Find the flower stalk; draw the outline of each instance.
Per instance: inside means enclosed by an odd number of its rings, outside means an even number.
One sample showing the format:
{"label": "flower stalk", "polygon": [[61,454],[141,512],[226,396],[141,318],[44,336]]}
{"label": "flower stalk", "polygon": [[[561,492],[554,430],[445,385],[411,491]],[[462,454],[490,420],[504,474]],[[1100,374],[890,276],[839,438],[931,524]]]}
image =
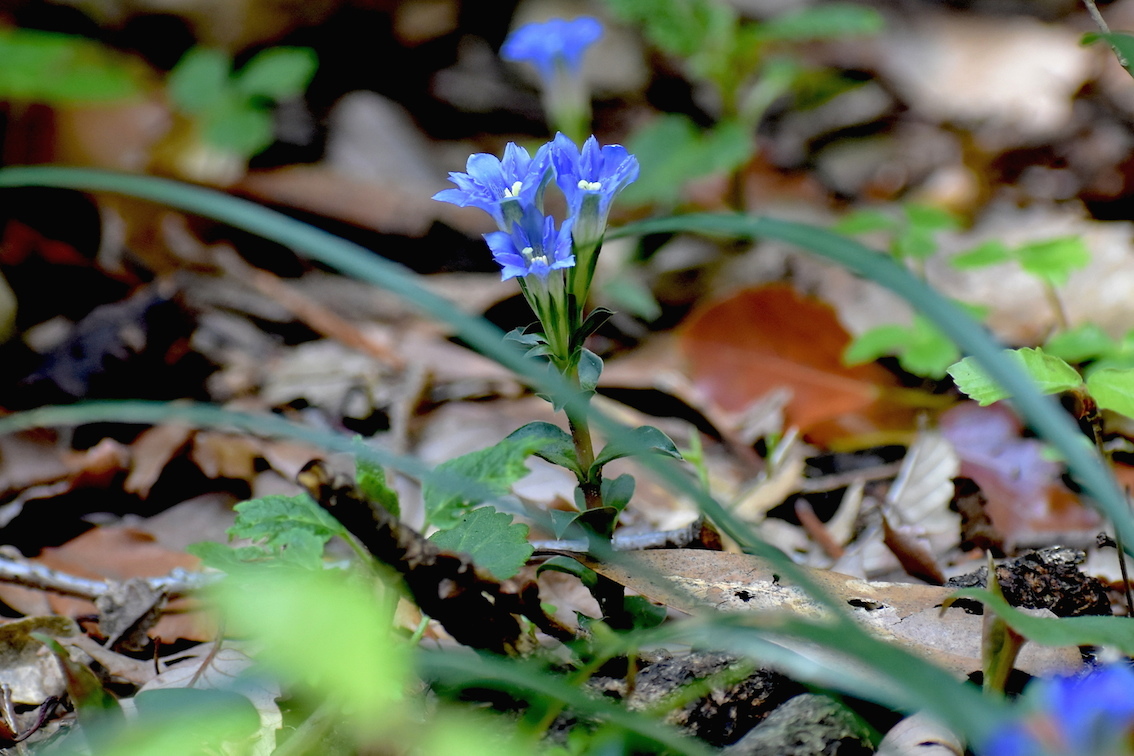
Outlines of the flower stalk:
{"label": "flower stalk", "polygon": [[[492,216],[499,229],[483,236],[501,270],[502,280],[515,278],[539,322],[512,337],[529,347],[529,355],[546,358],[551,368],[562,375],[572,390],[561,406],[567,416],[583,510],[603,510],[602,478],[588,421],[588,411],[603,361],[585,348],[586,338],[610,316],[606,310],[587,311],[587,303],[612,201],[617,194],[638,176],[638,161],[619,145],[600,146],[592,135],[580,147],[562,132],[532,156],[522,147],[509,143],[501,159],[484,153],[469,156],[466,172],[449,174],[457,188],[441,191],[433,198],[458,205],[479,207]],[[553,180],[565,197],[568,212],[561,224],[543,211],[543,191]],[[550,63],[551,67],[572,64],[558,59]],[[612,518],[600,530],[613,528]]]}

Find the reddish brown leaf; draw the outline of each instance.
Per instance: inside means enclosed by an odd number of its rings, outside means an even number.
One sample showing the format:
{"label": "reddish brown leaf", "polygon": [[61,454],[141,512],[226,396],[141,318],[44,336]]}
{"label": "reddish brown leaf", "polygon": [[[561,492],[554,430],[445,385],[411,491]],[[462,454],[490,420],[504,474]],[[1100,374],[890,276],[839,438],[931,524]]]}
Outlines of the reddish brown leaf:
{"label": "reddish brown leaf", "polygon": [[794,393],[786,409],[786,423],[797,426],[816,442],[887,429],[911,427],[912,410],[884,400],[883,389],[897,387],[893,376],[876,364],[844,366],[840,358],[850,339],[830,306],[814,298],[802,296],[783,283],[742,291],[693,312],[679,334],[679,344],[695,386],[718,405],[729,411],[740,411],[778,387],[787,387]]}

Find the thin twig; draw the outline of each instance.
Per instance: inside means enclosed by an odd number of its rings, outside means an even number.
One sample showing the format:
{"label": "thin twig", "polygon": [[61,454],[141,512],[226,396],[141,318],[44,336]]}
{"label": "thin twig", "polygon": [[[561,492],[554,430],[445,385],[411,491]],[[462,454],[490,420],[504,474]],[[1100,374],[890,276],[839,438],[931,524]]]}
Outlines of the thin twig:
{"label": "thin twig", "polygon": [[[62,572],[31,562],[0,556],[0,582],[86,599],[92,601],[110,592],[115,583],[86,578]],[[173,597],[196,591],[211,584],[223,576],[219,574],[195,573],[176,567],[168,575],[144,579],[146,583],[153,591]]]}

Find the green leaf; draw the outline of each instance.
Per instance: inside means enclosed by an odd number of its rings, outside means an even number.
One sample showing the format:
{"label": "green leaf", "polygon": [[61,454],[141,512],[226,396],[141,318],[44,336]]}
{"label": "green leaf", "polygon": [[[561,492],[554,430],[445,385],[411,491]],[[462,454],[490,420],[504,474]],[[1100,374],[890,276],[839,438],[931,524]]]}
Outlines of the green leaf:
{"label": "green leaf", "polygon": [[318,65],[318,58],[313,49],[304,47],[275,47],[264,50],[253,57],[241,70],[235,80],[235,85],[239,91],[248,96],[258,96],[278,101],[298,96],[304,92],[313,77]]}
{"label": "green leaf", "polygon": [[238,503],[234,508],[237,514],[234,524],[227,532],[231,538],[259,541],[264,539],[270,546],[294,530],[305,530],[326,542],[336,535],[346,535],[342,525],[305,493],[295,496],[271,495]]}
{"label": "green leaf", "polygon": [[1120,33],[1087,33],[1082,38],[1082,44],[1091,44],[1101,39],[1107,42],[1111,47],[1127,72],[1134,76],[1134,35]]}
{"label": "green leaf", "polygon": [[677,459],[681,459],[680,453],[670,438],[663,432],[653,426],[640,426],[607,444],[597,456],[590,470],[591,476],[609,462],[619,458],[652,452],[659,453]]}
{"label": "green leaf", "polygon": [[75,36],[29,29],[3,29],[0,35],[0,99],[50,104],[59,104],[114,101],[135,96],[141,92],[140,78],[126,57],[94,41]]}
{"label": "green leaf", "polygon": [[730,172],[744,165],[753,155],[755,148],[755,135],[753,129],[737,120],[721,120],[701,136],[697,158],[700,170],[696,175],[705,175]]}
{"label": "green leaf", "polygon": [[1115,648],[1127,655],[1134,654],[1134,634],[1130,630],[1128,617],[1085,616],[1064,618],[1031,616],[1011,606],[1002,598],[985,589],[977,588],[968,588],[957,591],[951,598],[975,598],[1002,619],[1015,631],[1036,643],[1049,646],[1103,646]]}
{"label": "green leaf", "polygon": [[393,631],[393,593],[380,600],[373,581],[357,579],[341,571],[251,570],[234,579],[223,580],[208,590],[221,609],[229,631],[238,636],[253,638],[259,649],[257,661],[280,676],[286,684],[315,695],[317,701],[336,701],[336,712],[363,731],[375,732],[376,728],[404,714],[398,704],[408,683],[409,663],[406,645]]}
{"label": "green leaf", "polygon": [[1087,266],[1090,261],[1090,252],[1082,238],[1077,236],[1070,236],[1024,244],[1016,250],[1016,255],[1023,270],[1058,287],[1064,285],[1073,271]]}
{"label": "green leaf", "polygon": [[986,267],[1011,261],[1013,256],[1007,245],[998,240],[990,240],[967,252],[956,255],[949,260],[949,264],[957,270],[965,270]]}
{"label": "green leaf", "polygon": [[448,485],[440,486],[435,478],[427,481],[423,488],[427,522],[443,530],[454,527],[473,506],[506,495],[513,484],[523,478],[529,471],[524,461],[543,445],[544,438],[522,437],[514,439],[507,438],[492,446],[461,456],[438,465],[436,472],[442,475]]}
{"label": "green leaf", "polygon": [[886,355],[897,355],[901,366],[911,373],[939,380],[945,376],[948,368],[961,357],[953,342],[923,317],[915,316],[911,326],[887,325],[872,328],[856,337],[848,346],[843,355],[844,362],[851,365],[865,363]]}
{"label": "green leaf", "polygon": [[884,29],[883,17],[875,10],[855,4],[831,2],[786,13],[759,24],[759,33],[766,41],[807,41],[874,34]]}
{"label": "green leaf", "polygon": [[674,54],[687,57],[701,51],[712,30],[722,25],[722,20],[735,23],[735,14],[728,7],[709,0],[607,0],[607,5],[613,13],[625,21],[642,26],[647,37],[662,50]]}
{"label": "green leaf", "polygon": [[[1052,394],[1075,389],[1084,383],[1076,370],[1059,358],[1044,353],[1041,348],[1024,348],[1016,350],[1005,350],[1004,354],[1026,372],[1036,384],[1039,391],[1044,394]],[[1008,397],[1011,395],[987,376],[972,357],[967,357],[948,369],[959,389],[983,406]]]}
{"label": "green leaf", "polygon": [[515,342],[528,347],[532,347],[546,343],[546,339],[543,334],[537,331],[529,331],[540,326],[537,322],[525,327],[517,327],[506,333],[504,337],[505,340]]}
{"label": "green leaf", "polygon": [[[562,539],[568,532],[571,527],[577,520],[580,514],[580,511],[566,511],[554,509],[549,512],[552,525],[553,533],[556,539]],[[575,492],[576,497],[581,497],[581,491],[576,487]],[[580,530],[576,533],[581,537],[584,535]],[[577,501],[577,505],[581,505]]]}
{"label": "green leaf", "polygon": [[658,118],[636,133],[630,140],[629,148],[637,157],[642,168],[639,180],[627,187],[621,196],[630,203],[660,202],[673,203],[679,199],[686,183],[693,179],[715,173],[730,171],[744,164],[751,156],[755,148],[754,136],[749,129],[737,121],[723,121],[704,134],[687,116],[667,114]]}
{"label": "green leaf", "polygon": [[395,517],[400,517],[400,504],[398,494],[388,485],[384,469],[379,465],[361,457],[356,457],[356,478],[357,484],[362,493],[371,501],[380,505]]}
{"label": "green leaf", "polygon": [[1047,353],[1061,358],[1072,363],[1080,363],[1101,358],[1119,350],[1119,344],[1097,325],[1093,323],[1085,323],[1081,325],[1054,335],[1045,343],[1043,348]]}
{"label": "green leaf", "polygon": [[916,259],[921,260],[926,259],[936,253],[938,246],[935,229],[913,225],[909,225],[899,233],[894,240],[892,248],[895,256],[901,259]]}
{"label": "green leaf", "polygon": [[598,582],[598,576],[596,572],[573,558],[562,555],[556,555],[547,560],[537,568],[537,576],[545,571],[559,572],[573,575],[581,581],[586,588],[593,588]]}
{"label": "green leaf", "polygon": [[903,210],[911,226],[929,231],[940,231],[957,229],[960,225],[958,219],[950,212],[940,207],[915,203],[909,203],[903,206]]}
{"label": "green leaf", "polygon": [[1130,417],[1134,418],[1134,369],[1103,368],[1092,372],[1088,377],[1086,383],[1089,394],[1095,401],[1100,409],[1109,410]]}
{"label": "green leaf", "polygon": [[573,441],[570,435],[559,427],[549,422],[536,421],[525,425],[510,434],[506,439],[521,441],[529,439],[536,439],[540,445],[531,452],[542,459],[570,470],[578,475],[581,474],[577,459]]}
{"label": "green leaf", "polygon": [[202,114],[219,103],[232,87],[230,76],[232,60],[225,52],[215,49],[195,46],[184,55],[170,73],[167,83],[169,95],[176,107],[184,113],[196,115]]}
{"label": "green leaf", "polygon": [[572,342],[581,345],[586,338],[594,333],[614,315],[614,312],[604,307],[595,307],[587,316],[580,325],[579,329],[572,336]]}
{"label": "green leaf", "polygon": [[231,95],[213,104],[202,116],[202,139],[209,145],[247,158],[256,155],[272,144],[274,137],[274,123],[272,113]]}
{"label": "green leaf", "polygon": [[534,550],[528,541],[529,528],[526,524],[513,523],[512,515],[496,511],[493,507],[486,506],[472,510],[454,528],[433,533],[429,539],[444,550],[468,554],[477,565],[487,570],[499,580],[505,580],[515,576],[531,556]]}
{"label": "green leaf", "polygon": [[860,210],[848,214],[841,219],[832,227],[833,231],[843,234],[854,235],[893,230],[898,227],[898,220],[879,210]]}
{"label": "green leaf", "polygon": [[580,355],[578,370],[579,383],[584,392],[591,392],[595,390],[600,379],[603,367],[603,361],[598,355],[587,349],[582,349]]}
{"label": "green leaf", "polygon": [[636,486],[635,478],[628,474],[623,474],[615,478],[603,478],[601,485],[601,492],[604,505],[612,508],[620,512],[629,504],[633,496]]}

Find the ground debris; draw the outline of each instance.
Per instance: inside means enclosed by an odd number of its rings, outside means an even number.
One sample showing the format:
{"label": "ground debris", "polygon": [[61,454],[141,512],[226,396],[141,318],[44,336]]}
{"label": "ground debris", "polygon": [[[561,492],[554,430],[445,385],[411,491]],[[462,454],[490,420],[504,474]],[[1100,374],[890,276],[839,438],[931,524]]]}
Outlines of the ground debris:
{"label": "ground debris", "polygon": [[[1056,546],[1031,552],[1003,561],[997,568],[997,576],[1006,600],[1012,605],[1032,609],[1049,609],[1058,617],[1091,616],[1107,616],[1112,614],[1111,605],[1104,586],[1098,579],[1081,573],[1078,565],[1085,561],[1085,553],[1079,550]],[[982,567],[974,572],[952,578],[945,585],[952,588],[987,587],[987,567]]]}

